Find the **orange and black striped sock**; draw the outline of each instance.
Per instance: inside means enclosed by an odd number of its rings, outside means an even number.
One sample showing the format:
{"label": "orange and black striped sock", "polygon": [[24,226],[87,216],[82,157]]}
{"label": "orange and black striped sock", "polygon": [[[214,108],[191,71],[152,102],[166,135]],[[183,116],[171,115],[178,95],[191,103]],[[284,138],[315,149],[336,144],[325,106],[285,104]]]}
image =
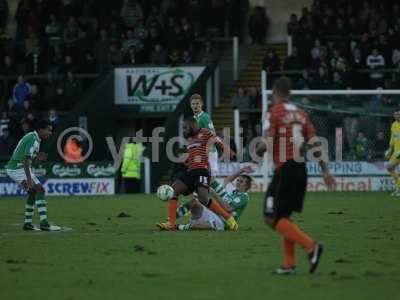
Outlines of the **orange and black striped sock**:
{"label": "orange and black striped sock", "polygon": [[315,243],[309,236],[305,233],[295,224],[289,219],[287,218],[281,218],[278,222],[275,227],[276,231],[278,232],[284,237],[300,245],[306,250],[309,252],[313,250]]}
{"label": "orange and black striped sock", "polygon": [[168,222],[169,222],[174,225],[176,224],[176,212],[178,205],[178,201],[176,197],[175,197],[170,200],[169,199],[168,208]]}
{"label": "orange and black striped sock", "polygon": [[284,257],[284,261],[283,266],[289,268],[295,267],[295,243],[292,241],[284,237],[283,236],[283,241]]}
{"label": "orange and black striped sock", "polygon": [[222,207],[217,201],[210,199],[210,201],[208,205],[209,208],[218,215],[222,217],[223,219],[228,220],[232,215],[222,208]]}

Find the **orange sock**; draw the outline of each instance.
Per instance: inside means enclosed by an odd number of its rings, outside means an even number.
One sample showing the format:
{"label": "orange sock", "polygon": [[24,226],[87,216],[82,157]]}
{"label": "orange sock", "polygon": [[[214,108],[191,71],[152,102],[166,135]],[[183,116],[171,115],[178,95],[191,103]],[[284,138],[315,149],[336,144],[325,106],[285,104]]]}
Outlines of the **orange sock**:
{"label": "orange sock", "polygon": [[295,224],[290,220],[287,218],[282,218],[277,223],[275,228],[277,232],[278,232],[284,237],[300,245],[304,248],[309,252],[314,248],[315,242],[306,234]]}
{"label": "orange sock", "polygon": [[210,200],[210,203],[208,207],[214,212],[218,215],[225,219],[226,220],[228,220],[232,215],[222,208],[222,207],[218,202],[214,200]]}
{"label": "orange sock", "polygon": [[283,240],[284,257],[284,261],[283,266],[286,267],[295,267],[295,243],[292,241],[284,237]]}
{"label": "orange sock", "polygon": [[178,206],[178,202],[177,198],[171,198],[173,199],[169,200],[168,207],[168,221],[173,224],[175,225],[176,221],[176,211]]}

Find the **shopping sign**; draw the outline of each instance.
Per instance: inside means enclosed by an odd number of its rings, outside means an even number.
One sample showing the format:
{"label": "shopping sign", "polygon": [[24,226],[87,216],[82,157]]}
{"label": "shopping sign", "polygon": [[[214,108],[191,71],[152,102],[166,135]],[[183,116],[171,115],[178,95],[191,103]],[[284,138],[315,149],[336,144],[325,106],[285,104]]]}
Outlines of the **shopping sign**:
{"label": "shopping sign", "polygon": [[[394,189],[394,184],[392,179],[387,172],[387,162],[368,162],[346,161],[344,162],[329,162],[328,167],[335,178],[336,182],[335,191],[390,191]],[[244,166],[251,166],[254,172],[251,175],[253,180],[250,192],[265,192],[273,174],[272,165],[268,165],[268,176],[266,179],[262,164],[248,163],[220,163],[216,179],[222,182],[225,177],[239,170]],[[307,162],[306,166],[308,175],[307,191],[327,191],[326,186],[323,179],[321,169],[318,163]]]}
{"label": "shopping sign", "polygon": [[178,103],[182,100],[189,90],[199,77],[206,67],[201,66],[194,67],[165,67],[143,68],[116,68],[114,72],[114,103],[117,105],[134,105],[142,112],[155,112],[160,111],[169,112],[173,111]]}

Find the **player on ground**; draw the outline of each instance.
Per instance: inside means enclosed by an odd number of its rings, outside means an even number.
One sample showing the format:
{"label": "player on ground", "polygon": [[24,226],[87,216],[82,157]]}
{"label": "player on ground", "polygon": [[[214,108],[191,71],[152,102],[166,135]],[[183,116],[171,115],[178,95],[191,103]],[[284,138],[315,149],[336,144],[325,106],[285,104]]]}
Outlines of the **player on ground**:
{"label": "player on ground", "polygon": [[25,208],[25,221],[23,227],[24,230],[39,230],[39,228],[35,227],[32,222],[34,210],[34,206],[36,205],[40,220],[40,229],[44,231],[58,231],[62,228],[58,226],[49,224],[47,217],[47,212],[45,196],[45,192],[39,180],[32,171],[31,166],[32,161],[36,159],[43,161],[47,159],[47,155],[43,152],[39,152],[40,144],[42,140],[47,140],[51,134],[52,130],[51,124],[47,121],[43,120],[37,123],[36,130],[28,133],[20,140],[15,149],[10,160],[6,166],[6,172],[9,177],[24,188],[24,189],[29,194]]}
{"label": "player on ground", "polygon": [[[293,212],[301,212],[307,185],[307,176],[304,155],[304,142],[309,143],[311,138],[315,137],[315,131],[307,113],[288,102],[290,97],[290,79],[283,77],[276,80],[273,86],[273,105],[271,109],[270,122],[266,135],[266,142],[258,144],[256,154],[260,156],[267,150],[267,146],[272,145],[273,158],[275,167],[274,174],[267,190],[264,205],[265,222],[278,232],[283,237],[284,262],[282,266],[276,270],[276,274],[295,274],[295,244],[300,245],[307,251],[310,263],[310,273],[314,272],[318,265],[323,249],[322,245],[314,241],[289,218]],[[323,151],[319,148],[321,143],[314,143],[312,147],[322,169],[325,183],[329,188],[333,188],[335,184],[334,178],[329,171],[323,157]]]}
{"label": "player on ground", "polygon": [[[217,181],[211,182],[210,197],[219,201],[221,205],[226,211],[231,212],[236,221],[238,220],[247,206],[249,200],[249,196],[247,192],[251,186],[252,178],[248,174],[252,172],[251,167],[245,167],[225,178],[223,184],[221,184]],[[178,230],[186,231],[191,230],[200,229],[221,230],[225,230],[225,223],[221,218],[194,199],[177,208],[177,217],[183,216],[190,211],[192,216],[190,221],[188,224],[178,225]],[[232,183],[236,178],[236,186]]]}
{"label": "player on ground", "polygon": [[390,138],[389,149],[386,151],[385,156],[389,161],[387,168],[389,173],[393,179],[396,187],[391,196],[400,196],[400,175],[396,172],[396,168],[400,163],[400,110],[394,111],[394,117],[395,121],[393,122],[391,127]]}
{"label": "player on ground", "polygon": [[196,191],[200,202],[223,218],[227,223],[228,228],[232,230],[236,230],[238,226],[233,216],[222,208],[218,202],[209,199],[209,175],[208,154],[209,148],[214,144],[223,152],[224,146],[220,139],[207,129],[199,129],[196,121],[193,117],[185,118],[183,126],[184,135],[188,142],[187,149],[187,157],[186,162],[187,166],[187,170],[178,174],[172,186],[174,190],[174,195],[168,204],[168,222],[156,224],[160,229],[169,230],[176,230],[176,212],[178,205],[178,197],[181,195],[186,195]]}
{"label": "player on ground", "polygon": [[[200,94],[193,94],[190,99],[190,103],[193,115],[197,122],[200,129],[205,128],[209,130],[215,134],[215,129],[213,123],[209,114],[203,111],[203,100]],[[217,150],[214,145],[210,150],[208,159],[210,170],[211,178],[212,182],[218,171],[218,154]]]}

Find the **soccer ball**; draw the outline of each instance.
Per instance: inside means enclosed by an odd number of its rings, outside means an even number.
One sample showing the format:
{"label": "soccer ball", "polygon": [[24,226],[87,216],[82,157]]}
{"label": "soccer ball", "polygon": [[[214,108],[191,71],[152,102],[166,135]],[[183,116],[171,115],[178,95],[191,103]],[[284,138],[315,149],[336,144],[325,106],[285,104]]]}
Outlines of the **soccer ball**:
{"label": "soccer ball", "polygon": [[168,201],[169,200],[173,197],[174,191],[172,187],[168,185],[162,185],[158,187],[157,192],[157,196],[160,200],[164,201]]}

